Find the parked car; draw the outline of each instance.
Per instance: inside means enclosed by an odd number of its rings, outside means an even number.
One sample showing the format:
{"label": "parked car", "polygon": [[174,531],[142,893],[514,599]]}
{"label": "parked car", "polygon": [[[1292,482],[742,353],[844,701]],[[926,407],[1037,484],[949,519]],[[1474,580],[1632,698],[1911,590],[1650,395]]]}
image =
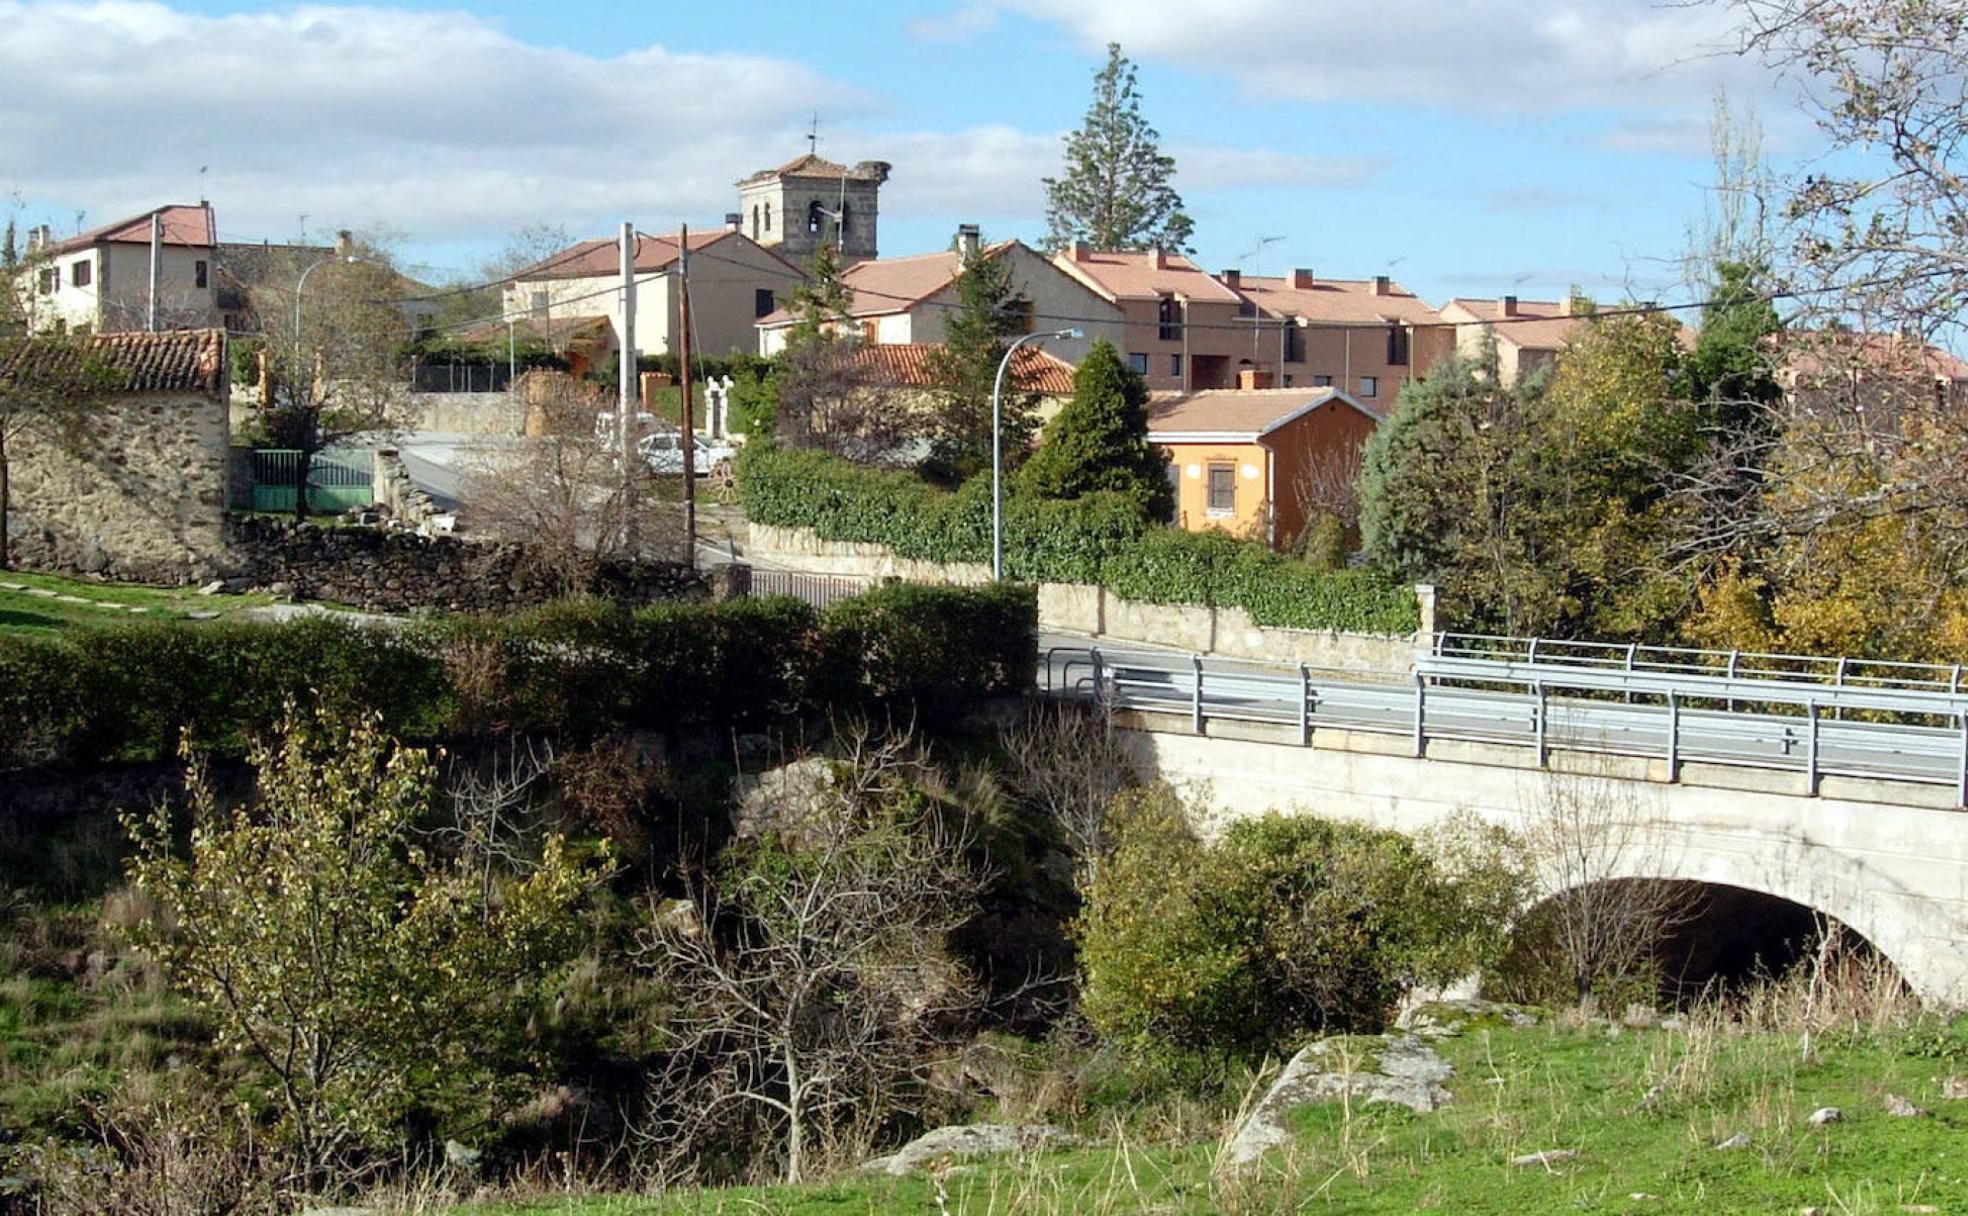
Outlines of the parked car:
{"label": "parked car", "polygon": [[[667,430],[647,434],[638,442],[638,448],[655,474],[679,475],[683,468],[681,452],[681,431]],[[699,476],[720,475],[729,470],[734,449],[722,440],[707,440],[701,436],[693,436],[695,449],[694,470]]]}

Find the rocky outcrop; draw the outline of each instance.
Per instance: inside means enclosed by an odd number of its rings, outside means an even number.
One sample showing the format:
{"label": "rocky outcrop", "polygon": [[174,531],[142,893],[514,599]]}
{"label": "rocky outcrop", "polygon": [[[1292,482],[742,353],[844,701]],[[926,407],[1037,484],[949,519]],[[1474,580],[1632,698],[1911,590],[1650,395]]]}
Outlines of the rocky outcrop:
{"label": "rocky outcrop", "polygon": [[944,1159],[1028,1153],[1044,1149],[1069,1148],[1085,1144],[1083,1139],[1055,1126],[978,1124],[942,1127],[924,1134],[893,1153],[866,1161],[862,1169],[903,1177]]}
{"label": "rocky outcrop", "polygon": [[1356,1103],[1392,1102],[1418,1112],[1430,1112],[1455,1100],[1444,1083],[1454,1078],[1454,1068],[1419,1036],[1404,1033],[1374,1036],[1341,1036],[1317,1041],[1299,1052],[1235,1133],[1221,1162],[1230,1167],[1245,1166],[1292,1138],[1287,1115],[1295,1108],[1345,1097]]}

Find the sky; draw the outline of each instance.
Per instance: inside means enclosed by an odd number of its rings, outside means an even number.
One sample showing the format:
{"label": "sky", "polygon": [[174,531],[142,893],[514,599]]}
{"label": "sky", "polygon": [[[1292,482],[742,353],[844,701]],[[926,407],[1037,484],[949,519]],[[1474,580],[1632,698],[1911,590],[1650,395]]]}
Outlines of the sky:
{"label": "sky", "polygon": [[223,240],[288,240],[351,228],[390,231],[409,272],[430,282],[465,282],[522,227],[558,224],[576,238],[611,235],[625,219],[652,233],[717,224],[736,204],[735,180],[800,155],[816,115],[821,155],[895,166],[881,197],[880,252],[891,256],[946,248],[958,223],[980,223],[988,239],[1044,235],[1043,176],[1059,171],[1061,135],[1079,123],[1110,39],[1138,64],[1143,114],[1158,129],[1194,221],[1197,258],[1208,270],[1394,277],[1436,305],[1455,295],[1556,298],[1575,285],[1602,299],[1684,298],[1677,259],[1713,180],[1707,121],[1716,88],[1757,113],[1778,164],[1810,156],[1817,136],[1785,85],[1737,48],[1726,5],[1676,0],[1412,0],[1398,6],[1343,0],[821,0],[727,3],[585,0],[289,6],[202,0],[0,1],[0,208],[65,234],[169,203],[211,199]]}

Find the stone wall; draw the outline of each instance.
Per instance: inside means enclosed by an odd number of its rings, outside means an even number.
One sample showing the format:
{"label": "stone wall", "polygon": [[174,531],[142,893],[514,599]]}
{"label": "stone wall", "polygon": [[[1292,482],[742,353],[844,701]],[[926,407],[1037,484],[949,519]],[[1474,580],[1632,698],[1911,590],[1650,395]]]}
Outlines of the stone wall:
{"label": "stone wall", "polygon": [[372,480],[373,502],[387,508],[392,519],[417,532],[430,532],[432,518],[440,514],[430,495],[416,485],[396,448],[392,447],[377,447],[372,454]]}
{"label": "stone wall", "polygon": [[229,462],[226,405],[221,397],[190,392],[140,392],[110,395],[90,408],[88,431],[72,447],[30,434],[10,447],[11,505],[7,524],[19,563],[31,568],[86,572],[124,580],[180,584],[206,580],[225,569]]}
{"label": "stone wall", "polygon": [[522,433],[525,415],[524,404],[516,395],[501,391],[477,393],[447,393],[407,392],[400,408],[399,429],[407,431],[454,433],[478,435],[517,435]]}
{"label": "stone wall", "polygon": [[[1244,609],[1134,602],[1093,585],[1045,583],[1038,586],[1039,629],[1123,642],[1142,642],[1186,651],[1257,660],[1390,672],[1409,670],[1417,645],[1425,645],[1434,628],[1434,589],[1416,587],[1423,627],[1413,635],[1387,636],[1259,626]],[[990,581],[989,567],[970,563],[941,564],[898,557],[883,546],[867,543],[825,541],[808,529],[753,525],[746,554],[761,563],[807,573],[836,574],[948,584],[976,584]]]}
{"label": "stone wall", "polygon": [[[242,570],[238,585],[260,587],[300,600],[326,600],[380,613],[431,610],[459,612],[505,612],[557,599],[558,586],[528,570],[517,547],[365,528],[323,528],[255,518],[233,526],[234,554]],[[707,594],[705,577],[676,563],[642,563],[631,566],[614,564],[604,569],[599,593],[638,604]]]}

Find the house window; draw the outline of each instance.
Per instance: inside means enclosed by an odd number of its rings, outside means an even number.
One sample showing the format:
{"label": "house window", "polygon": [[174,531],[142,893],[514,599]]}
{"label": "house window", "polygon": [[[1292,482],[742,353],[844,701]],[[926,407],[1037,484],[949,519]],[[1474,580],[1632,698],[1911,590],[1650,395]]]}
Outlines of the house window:
{"label": "house window", "polygon": [[59,284],[59,270],[54,267],[45,267],[40,270],[38,276],[38,290],[41,295],[53,295]]}
{"label": "house window", "polygon": [[1145,353],[1131,352],[1128,357],[1130,369],[1137,374],[1145,376],[1148,372],[1148,357]]}
{"label": "house window", "polygon": [[86,259],[71,264],[71,283],[75,288],[88,287],[92,280],[92,262]]}
{"label": "house window", "polygon": [[879,322],[872,320],[861,322],[861,333],[863,341],[871,345],[878,343],[879,327]]}
{"label": "house window", "polygon": [[550,305],[550,296],[548,291],[540,290],[531,293],[531,311],[534,316],[544,320],[547,316]]}
{"label": "house window", "polygon": [[1289,373],[1282,374],[1282,383],[1281,387],[1288,388],[1293,387],[1294,376]]}
{"label": "house window", "polygon": [[772,312],[775,307],[775,299],[774,294],[770,289],[756,288],[754,294],[754,312],[755,318],[761,318]]}
{"label": "house window", "polygon": [[197,260],[194,266],[194,272],[195,288],[204,289],[209,286],[209,263],[204,260]]}
{"label": "house window", "polygon": [[1333,382],[1331,375],[1322,374],[1313,376],[1313,385],[1316,387],[1331,387]]}
{"label": "house window", "polygon": [[1011,333],[1026,334],[1033,332],[1034,314],[1032,301],[1020,297],[1007,303],[1005,309],[1009,324],[1013,327]]}
{"label": "house window", "polygon": [[1183,356],[1178,353],[1169,355],[1169,374],[1173,377],[1180,377],[1183,373]]}
{"label": "house window", "polygon": [[1408,330],[1403,326],[1396,325],[1389,328],[1387,336],[1387,355],[1386,362],[1391,366],[1406,366],[1409,361],[1410,339]]}
{"label": "house window", "polygon": [[1212,516],[1225,516],[1234,514],[1236,470],[1233,463],[1210,463],[1207,470],[1207,513]]}
{"label": "house window", "polygon": [[1163,296],[1160,301],[1158,308],[1159,339],[1166,341],[1178,340],[1180,336],[1181,320],[1179,303],[1173,296]]}
{"label": "house window", "polygon": [[1305,358],[1304,349],[1304,332],[1300,326],[1288,320],[1284,331],[1282,361],[1290,363],[1303,362]]}
{"label": "house window", "polygon": [[1377,397],[1378,387],[1378,376],[1361,376],[1359,383],[1359,393],[1361,397],[1371,399]]}

